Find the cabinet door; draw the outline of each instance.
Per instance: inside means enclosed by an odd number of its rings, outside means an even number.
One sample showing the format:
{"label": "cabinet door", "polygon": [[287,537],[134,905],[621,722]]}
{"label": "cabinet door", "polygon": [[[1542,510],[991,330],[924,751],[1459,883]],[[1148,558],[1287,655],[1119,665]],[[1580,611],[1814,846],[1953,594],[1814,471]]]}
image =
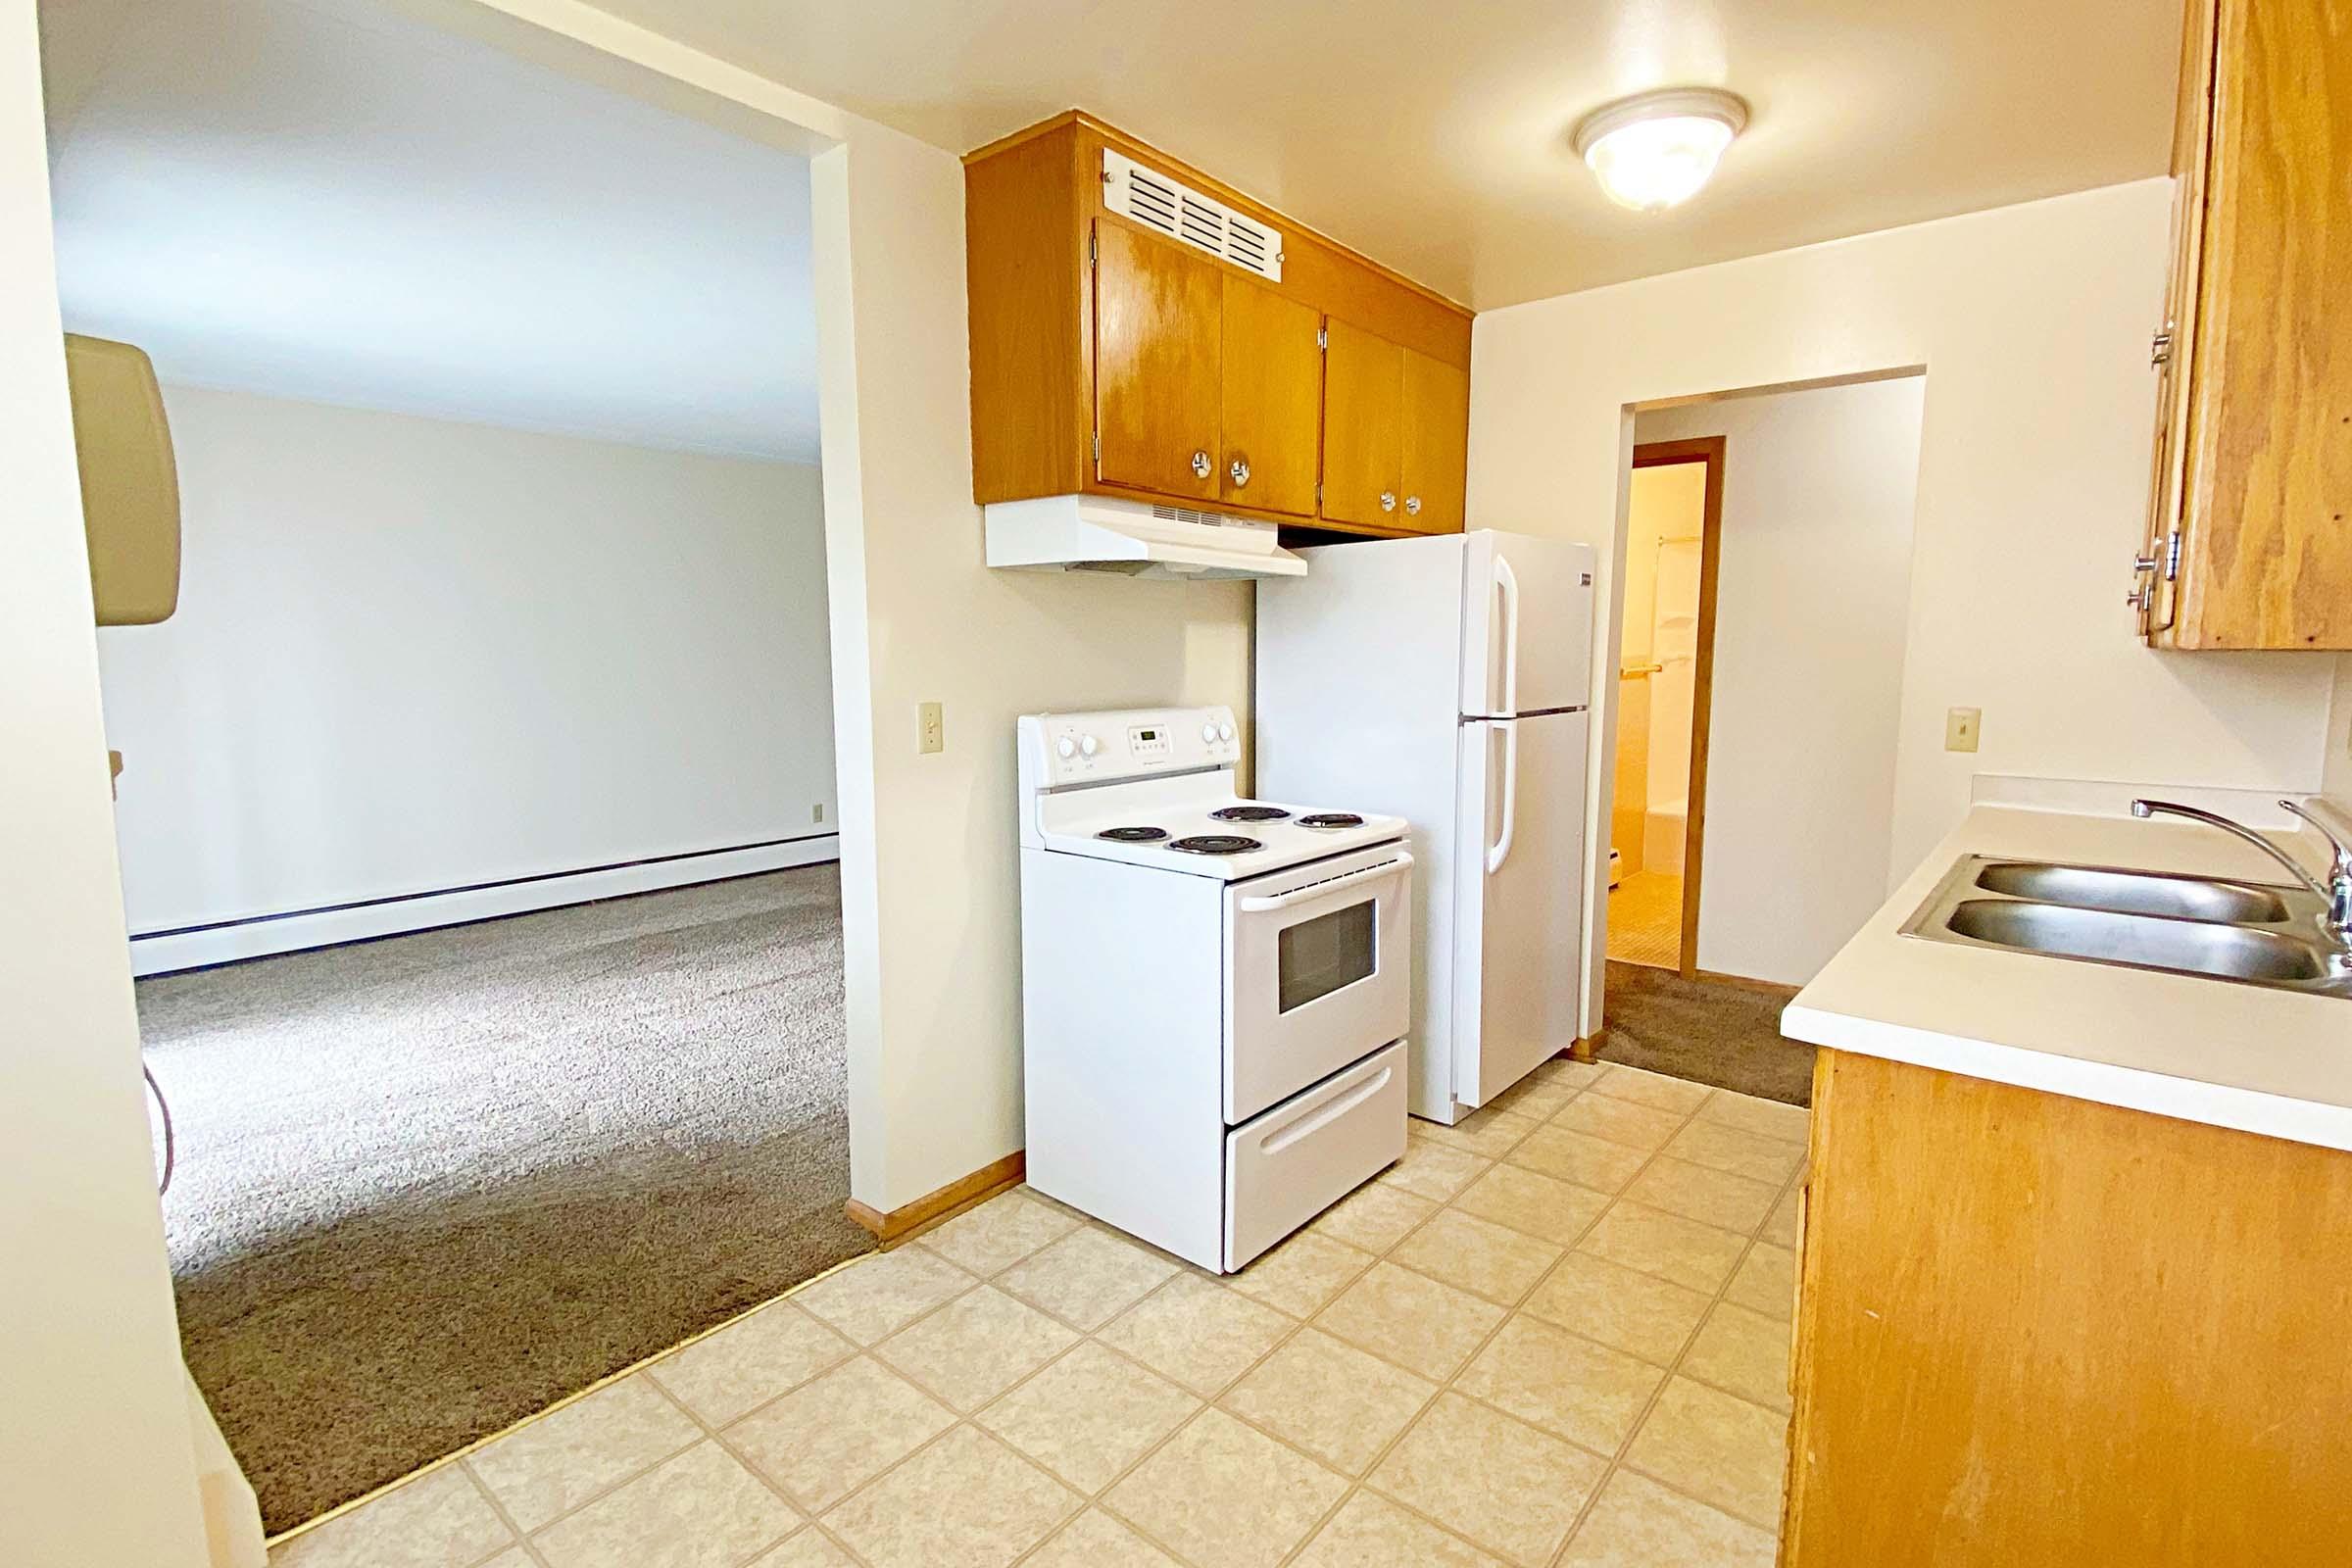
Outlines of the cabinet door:
{"label": "cabinet door", "polygon": [[1220,494],[1229,503],[1303,516],[1313,516],[1320,457],[1322,356],[1317,340],[1322,318],[1311,308],[1229,273],[1223,277],[1222,316],[1223,448],[1218,463]]}
{"label": "cabinet door", "polygon": [[2154,640],[2176,625],[2180,585],[2191,381],[2211,141],[2216,33],[2215,0],[2190,0],[2185,16],[2172,165],[2176,181],[2170,265],[2164,316],[2151,344],[2151,361],[2157,375],[2157,411],[2148,518],[2143,544],[2135,560],[2130,602],[2137,612],[2141,635]]}
{"label": "cabinet door", "polygon": [[1402,351],[1397,345],[1336,318],[1328,318],[1324,377],[1322,517],[1350,524],[1397,527],[1406,520],[1400,507],[1402,440]]}
{"label": "cabinet door", "polygon": [[1402,353],[1402,525],[1431,533],[1457,532],[1464,527],[1469,377],[1465,370],[1409,350]]}
{"label": "cabinet door", "polygon": [[1219,494],[1217,467],[1221,396],[1221,277],[1214,264],[1118,223],[1096,224],[1095,308],[1095,388],[1098,480],[1169,496],[1213,499]]}

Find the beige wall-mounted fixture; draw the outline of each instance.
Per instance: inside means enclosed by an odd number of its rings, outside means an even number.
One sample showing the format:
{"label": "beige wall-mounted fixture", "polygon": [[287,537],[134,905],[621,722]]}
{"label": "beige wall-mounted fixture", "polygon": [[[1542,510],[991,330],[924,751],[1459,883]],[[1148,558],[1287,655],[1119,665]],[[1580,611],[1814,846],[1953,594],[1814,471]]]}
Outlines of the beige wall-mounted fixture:
{"label": "beige wall-mounted fixture", "polygon": [[65,348],[96,619],[99,625],[152,624],[170,617],[176,606],[180,564],[180,514],[175,463],[161,395],[149,356],[130,344],[67,333]]}

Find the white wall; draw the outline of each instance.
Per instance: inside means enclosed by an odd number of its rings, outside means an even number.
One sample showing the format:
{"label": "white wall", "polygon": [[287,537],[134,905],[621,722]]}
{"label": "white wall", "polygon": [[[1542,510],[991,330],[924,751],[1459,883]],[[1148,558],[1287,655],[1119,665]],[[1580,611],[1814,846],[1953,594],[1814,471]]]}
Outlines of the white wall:
{"label": "white wall", "polygon": [[[2166,655],[2132,639],[2121,598],[2145,501],[2153,403],[2145,351],[2163,286],[2171,188],[2162,178],[2081,193],[1532,303],[1480,316],[1474,325],[1470,520],[1591,542],[1600,549],[1604,616],[1595,648],[1616,647],[1614,593],[1633,404],[1924,366],[1927,369],[1911,611],[1897,749],[1892,861],[1913,865],[1962,812],[1975,771],[2291,789],[2316,787],[2332,671],[2328,661],[2277,655]],[[1983,752],[1972,757],[1941,751],[1943,710],[1953,705],[1984,709]],[[1599,1025],[1599,909],[1587,961],[1586,1032]],[[1606,819],[1605,744],[1592,771],[1596,806]],[[1596,660],[1595,706],[1613,703],[1605,657]],[[1588,878],[1597,906],[1604,878]]]}
{"label": "white wall", "polygon": [[[572,0],[403,1],[573,72],[816,155],[812,163],[822,437],[841,806],[854,1196],[887,1212],[1022,1147],[1013,717],[1026,710],[1162,702],[1227,703],[1247,714],[1251,599],[1247,585],[1146,583],[988,571],[971,483],[960,161],[951,155]],[[915,706],[928,699],[946,704],[946,752],[915,754]]]}
{"label": "white wall", "polygon": [[835,801],[820,482],[814,466],[683,453],[180,386],[165,391],[183,493],[183,584],[177,612],[159,626],[109,628],[99,634],[109,742],[125,755],[119,812],[125,898],[134,934],[832,831]]}
{"label": "white wall", "polygon": [[1696,963],[1706,970],[1798,985],[1811,978],[1888,893],[1924,381],[1908,377],[1691,405],[1639,416],[1638,442],[1723,435],[1727,439]]}
{"label": "white wall", "polygon": [[[815,161],[823,439],[835,605],[837,700],[860,721],[841,728],[846,814],[860,782],[870,781],[871,887],[856,892],[851,846],[862,824],[844,814],[845,911],[869,897],[877,943],[868,968],[850,958],[852,1192],[887,1212],[1022,1148],[1014,718],[1025,711],[1162,703],[1228,703],[1247,715],[1251,590],[1243,584],[1183,584],[988,570],[971,491],[960,165],[956,158],[880,130]],[[927,699],[945,703],[947,750],[916,755],[916,706]],[[847,252],[827,252],[827,232],[847,232]]]}
{"label": "white wall", "polygon": [[73,453],[51,239],[33,8],[27,0],[0,3],[0,468],[9,491],[0,537],[0,863],[8,868],[0,911],[0,1314],[7,1364],[0,1405],[0,1556],[14,1568],[194,1568],[205,1561],[205,1531],[146,1122],[108,794],[91,602]]}
{"label": "white wall", "polygon": [[2348,808],[2352,808],[2352,655],[2338,656],[2330,719],[2327,738],[2321,789]]}

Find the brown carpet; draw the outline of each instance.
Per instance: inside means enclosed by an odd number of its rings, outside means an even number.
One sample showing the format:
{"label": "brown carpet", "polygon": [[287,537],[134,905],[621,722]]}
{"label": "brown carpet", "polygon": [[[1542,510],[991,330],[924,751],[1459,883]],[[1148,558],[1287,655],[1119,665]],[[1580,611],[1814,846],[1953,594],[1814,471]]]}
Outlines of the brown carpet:
{"label": "brown carpet", "polygon": [[392,1480],[870,1247],[845,1215],[848,1164],[838,875],[817,866],[141,982],[138,1001],[150,1066],[172,1102],[179,1169],[164,1204],[188,1361],[277,1531]]}
{"label": "brown carpet", "polygon": [[1777,1019],[1795,988],[1764,990],[1717,981],[1684,979],[1673,971],[1612,961],[1606,963],[1602,1038],[1594,1054],[1605,1059],[1796,1105],[1809,1105],[1815,1047],[1781,1036]]}

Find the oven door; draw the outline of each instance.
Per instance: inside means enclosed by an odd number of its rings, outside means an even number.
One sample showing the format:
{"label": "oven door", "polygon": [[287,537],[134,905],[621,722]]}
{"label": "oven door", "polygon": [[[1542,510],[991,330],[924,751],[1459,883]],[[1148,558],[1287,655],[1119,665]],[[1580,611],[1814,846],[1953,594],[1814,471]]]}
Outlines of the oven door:
{"label": "oven door", "polygon": [[1409,1014],[1411,856],[1401,842],[1363,850],[1231,885],[1226,890],[1225,1121],[1231,1126],[1407,1033]]}

